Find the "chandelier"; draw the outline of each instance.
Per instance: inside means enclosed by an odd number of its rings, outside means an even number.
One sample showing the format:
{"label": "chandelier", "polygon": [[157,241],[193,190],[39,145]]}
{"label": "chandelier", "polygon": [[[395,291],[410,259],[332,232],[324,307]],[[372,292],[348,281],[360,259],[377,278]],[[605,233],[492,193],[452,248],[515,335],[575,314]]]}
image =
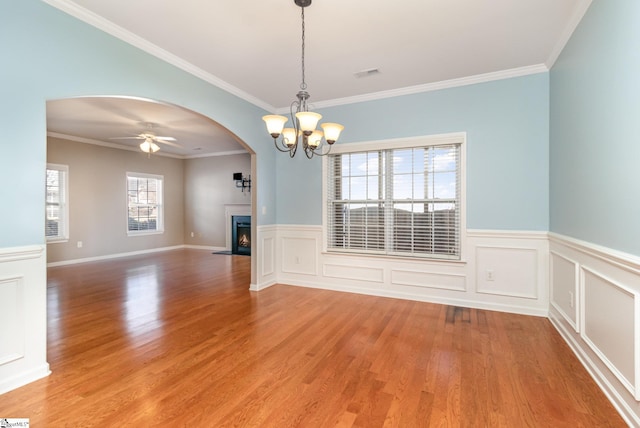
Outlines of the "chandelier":
{"label": "chandelier", "polygon": [[[262,118],[265,122],[269,133],[274,140],[274,144],[279,151],[289,153],[290,157],[294,157],[300,142],[306,155],[310,159],[315,155],[323,156],[329,153],[331,147],[337,140],[344,126],[336,123],[320,123],[322,130],[315,129],[322,116],[317,113],[309,111],[307,101],[310,97],[305,80],[305,29],[304,8],[310,5],[313,0],[294,0],[295,4],[301,8],[302,30],[302,53],[301,60],[302,80],[300,86],[300,91],[296,94],[297,100],[293,101],[290,107],[290,115],[294,128],[283,128],[288,119],[286,116],[276,115],[267,115]],[[323,149],[325,141],[328,148],[324,153]],[[278,140],[281,135],[282,139]]]}

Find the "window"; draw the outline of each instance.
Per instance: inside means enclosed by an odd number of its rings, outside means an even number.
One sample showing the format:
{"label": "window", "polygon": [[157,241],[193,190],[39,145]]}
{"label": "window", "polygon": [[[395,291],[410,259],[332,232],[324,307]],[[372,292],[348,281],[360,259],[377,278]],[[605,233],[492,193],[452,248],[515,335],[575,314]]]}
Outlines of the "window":
{"label": "window", "polygon": [[47,242],[65,242],[68,238],[68,166],[64,165],[51,164],[47,164],[46,175],[46,191],[45,214],[45,234]]}
{"label": "window", "polygon": [[365,150],[359,145],[352,145],[357,151],[347,145],[340,146],[341,153],[329,155],[326,164],[327,194],[326,217],[328,250],[401,256],[425,257],[457,260],[461,258],[460,247],[462,200],[462,145],[464,137],[456,134],[451,137],[444,136],[365,145]]}
{"label": "window", "polygon": [[163,187],[163,176],[138,173],[127,173],[128,220],[128,235],[134,235],[158,233],[163,232],[163,207],[162,203]]}

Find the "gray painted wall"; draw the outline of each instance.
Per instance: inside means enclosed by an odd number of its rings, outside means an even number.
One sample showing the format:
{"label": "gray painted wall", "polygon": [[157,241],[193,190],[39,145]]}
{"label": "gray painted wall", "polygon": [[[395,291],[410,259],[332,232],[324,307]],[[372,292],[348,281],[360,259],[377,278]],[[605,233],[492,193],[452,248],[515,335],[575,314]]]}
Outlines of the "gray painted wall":
{"label": "gray painted wall", "polygon": [[[186,244],[219,247],[225,247],[225,228],[224,204],[252,203],[250,193],[237,190],[231,176],[233,172],[242,172],[248,175],[251,167],[249,154],[183,160],[156,155],[149,158],[146,154],[88,144],[56,138],[48,138],[47,162],[68,165],[69,169],[69,241],[64,243],[52,243],[47,245],[47,259],[49,263],[110,255]],[[164,234],[126,236],[126,172],[138,172],[164,176]],[[190,231],[195,231],[195,238],[190,238]],[[77,247],[78,240],[82,242],[82,248]]]}
{"label": "gray painted wall", "polygon": [[[244,192],[235,187],[235,183],[232,178],[234,172],[242,172],[247,178],[250,174],[251,168],[250,154],[238,154],[236,155],[190,159],[185,161],[184,175],[185,179],[185,229],[184,243],[191,245],[225,247],[225,233],[226,229],[225,216],[225,204],[251,204],[251,194],[246,188]],[[191,237],[192,231],[195,237]]]}

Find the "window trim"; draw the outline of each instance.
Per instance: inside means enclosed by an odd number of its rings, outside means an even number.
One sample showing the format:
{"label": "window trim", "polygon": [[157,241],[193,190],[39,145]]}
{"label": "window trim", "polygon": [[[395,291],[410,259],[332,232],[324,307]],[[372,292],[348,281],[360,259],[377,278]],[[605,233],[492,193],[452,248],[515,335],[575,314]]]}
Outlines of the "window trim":
{"label": "window trim", "polygon": [[[46,243],[65,243],[69,241],[69,169],[68,165],[51,163],[47,163],[45,173],[46,175],[46,170],[56,170],[62,172],[62,183],[61,187],[64,200],[60,203],[61,207],[60,211],[62,218],[61,224],[63,233],[56,236],[46,236],[46,229],[45,232],[45,239]],[[46,194],[46,179],[45,182],[45,224],[46,222],[46,211],[47,207]]]}
{"label": "window trim", "polygon": [[357,249],[334,249],[328,247],[328,214],[327,210],[329,189],[328,188],[328,156],[322,157],[322,252],[329,254],[347,254],[356,256],[398,259],[421,260],[432,262],[455,263],[466,262],[466,237],[467,233],[466,218],[466,201],[467,197],[466,180],[466,154],[467,136],[466,132],[451,133],[430,135],[412,137],[337,144],[332,147],[331,154],[345,154],[369,151],[396,149],[401,149],[452,144],[460,144],[459,166],[460,174],[460,229],[459,233],[460,257],[456,259],[439,258],[430,254],[422,255],[408,255],[384,254]]}
{"label": "window trim", "polygon": [[[125,179],[125,219],[127,235],[128,237],[139,236],[144,236],[155,235],[164,233],[164,176],[160,175],[145,173],[133,172],[127,171]],[[129,196],[128,179],[131,178],[140,178],[155,179],[160,181],[159,203],[157,203],[158,209],[158,219],[156,225],[156,229],[152,230],[129,230]]]}

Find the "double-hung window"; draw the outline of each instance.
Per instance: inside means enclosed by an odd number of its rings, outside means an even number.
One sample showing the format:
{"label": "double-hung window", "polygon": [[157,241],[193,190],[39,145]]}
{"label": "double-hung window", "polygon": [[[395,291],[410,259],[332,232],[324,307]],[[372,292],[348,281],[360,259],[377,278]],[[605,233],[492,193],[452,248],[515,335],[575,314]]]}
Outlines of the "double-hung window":
{"label": "double-hung window", "polygon": [[68,166],[55,164],[47,164],[46,173],[46,190],[45,213],[45,234],[47,242],[63,242],[67,241],[69,236],[68,216]]}
{"label": "double-hung window", "polygon": [[360,145],[342,145],[337,153],[328,155],[326,167],[327,204],[326,210],[327,247],[328,251],[335,251],[459,260],[461,256],[462,190],[462,150],[464,135],[456,134],[452,136],[433,137]]}
{"label": "double-hung window", "polygon": [[139,173],[127,172],[127,194],[128,202],[127,213],[128,211],[127,229],[128,235],[134,235],[160,233],[164,231],[163,222],[163,176]]}

